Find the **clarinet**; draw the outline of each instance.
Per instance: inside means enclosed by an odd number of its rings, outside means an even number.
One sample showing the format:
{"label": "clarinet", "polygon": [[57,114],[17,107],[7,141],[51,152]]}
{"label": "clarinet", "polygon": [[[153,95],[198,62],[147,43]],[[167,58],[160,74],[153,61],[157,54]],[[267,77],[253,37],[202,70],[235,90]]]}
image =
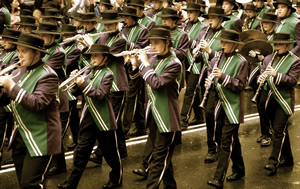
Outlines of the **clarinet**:
{"label": "clarinet", "polygon": [[[207,86],[204,94],[203,97],[201,104],[199,106],[200,108],[205,109],[206,104],[209,91],[209,90],[211,87],[212,82],[214,78],[214,75],[213,77],[212,73],[208,76],[208,80],[209,79],[211,84],[208,86]],[[218,68],[217,67],[220,61],[223,54],[223,51],[220,52],[222,53],[220,53],[218,58],[214,66],[214,68]]]}
{"label": "clarinet", "polygon": [[[257,98],[265,82],[265,80],[261,82],[260,82],[258,87],[254,96],[251,100],[251,102],[256,103],[257,103]],[[267,67],[272,65],[276,55],[277,55],[278,51],[275,51],[275,52],[272,58]],[[261,74],[264,75],[265,75],[265,71]]]}

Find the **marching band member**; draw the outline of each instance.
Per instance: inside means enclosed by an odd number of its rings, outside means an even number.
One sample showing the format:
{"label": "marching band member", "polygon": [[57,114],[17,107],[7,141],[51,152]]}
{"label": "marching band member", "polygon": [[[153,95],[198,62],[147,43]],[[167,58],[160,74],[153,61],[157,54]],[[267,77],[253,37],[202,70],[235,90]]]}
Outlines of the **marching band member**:
{"label": "marching band member", "polygon": [[75,77],[76,72],[77,71],[71,73],[70,77],[74,77],[73,82],[77,84],[77,87],[74,93],[82,93],[85,101],[81,118],[78,143],[74,153],[73,167],[65,182],[56,186],[59,188],[66,189],[72,189],[77,188],[78,184],[83,173],[96,140],[98,140],[103,155],[107,163],[112,169],[109,174],[109,181],[103,185],[103,188],[115,188],[122,185],[122,164],[118,148],[116,129],[117,127],[111,101],[109,95],[113,82],[113,74],[106,65],[109,63],[111,54],[110,55],[109,47],[105,45],[95,44],[85,53],[90,56],[93,66],[87,78],[86,79],[82,76]]}
{"label": "marching band member", "polygon": [[154,20],[156,25],[162,24],[162,21],[161,17],[157,17],[162,13],[163,7],[163,0],[152,0],[152,9],[147,12],[147,16],[148,16]]}
{"label": "marching band member", "polygon": [[31,31],[36,29],[35,18],[31,16],[20,16],[21,19],[20,22],[15,23],[15,25],[19,25],[19,30],[23,33],[31,33]]}
{"label": "marching band member", "polygon": [[273,147],[268,163],[264,168],[269,171],[269,175],[276,175],[278,167],[288,166],[292,166],[294,162],[289,139],[288,128],[288,120],[294,111],[295,101],[294,86],[295,86],[300,75],[300,59],[288,50],[290,46],[295,43],[290,34],[286,33],[275,33],[273,39],[268,43],[274,43],[275,50],[277,51],[276,57],[272,54],[264,58],[263,66],[261,72],[262,73],[258,78],[258,83],[263,83],[267,81],[268,94],[266,102],[266,111],[274,131],[272,140],[273,142]]}
{"label": "marching band member", "polygon": [[[201,62],[194,63],[192,50],[195,48],[196,42],[200,33],[202,28],[207,25],[200,22],[198,18],[200,15],[199,11],[201,6],[199,4],[191,3],[187,5],[186,9],[188,17],[188,20],[183,27],[183,30],[188,34],[189,38],[189,49],[187,55],[187,65],[189,69],[191,66],[190,72],[186,70],[186,90],[184,95],[183,104],[181,111],[181,126],[182,130],[187,128],[188,124],[193,125],[199,124],[204,122],[203,115],[202,111],[199,106],[200,102],[200,92],[198,88],[196,88],[199,78]],[[193,120],[189,124],[188,121],[192,111],[192,107],[195,115]]]}
{"label": "marching band member", "polygon": [[[100,10],[101,14],[104,12],[108,10],[112,10],[113,8],[112,4],[111,4],[110,0],[101,0],[100,3]],[[96,26],[97,31],[100,32],[104,32],[105,30],[104,25],[98,22]]]}
{"label": "marching band member", "polygon": [[157,52],[157,56],[151,56],[149,59],[146,53],[142,53],[138,56],[141,61],[138,66],[137,57],[131,58],[132,67],[131,78],[135,80],[143,79],[146,83],[147,92],[149,99],[146,112],[147,112],[146,121],[150,131],[144,151],[146,155],[151,150],[150,156],[144,158],[149,164],[144,166],[140,169],[134,169],[135,174],[142,173],[143,177],[148,175],[147,184],[147,188],[158,188],[162,180],[164,184],[164,188],[176,188],[176,182],[174,176],[172,162],[172,158],[175,146],[176,133],[180,130],[180,113],[178,97],[179,93],[179,85],[181,77],[182,67],[179,60],[171,50],[171,36],[169,30],[154,27],[149,34],[149,39],[151,43],[151,48],[153,52]]}
{"label": "marching band member", "polygon": [[[259,30],[260,30],[259,20],[258,19],[256,15],[257,15],[257,11],[256,7],[252,4],[248,3],[250,4],[246,4],[244,8],[246,16],[245,20],[243,24],[243,29],[242,29],[243,31],[250,30],[254,30],[252,29]],[[244,27],[245,26],[247,27]]]}
{"label": "marching band member", "polygon": [[28,34],[21,34],[17,42],[10,42],[17,45],[18,52],[18,56],[21,61],[21,68],[12,72],[13,79],[9,76],[0,76],[0,85],[5,89],[2,88],[1,105],[5,105],[9,103],[8,99],[11,99],[10,104],[15,122],[15,126],[10,145],[13,150],[12,155],[19,183],[21,188],[41,188],[45,187],[46,174],[49,168],[52,156],[61,152],[61,124],[59,118],[58,102],[56,98],[58,89],[59,78],[53,69],[41,60],[44,54],[48,53],[43,47],[45,42],[36,35]]}
{"label": "marching band member", "polygon": [[264,4],[264,2],[267,0],[253,0],[253,3],[257,9],[256,8],[257,14],[256,13],[257,17],[258,18],[262,18],[265,13],[273,11],[272,10],[272,9]]}
{"label": "marching band member", "polygon": [[[205,86],[207,90],[211,89],[208,95],[208,101],[213,101],[215,106],[215,118],[219,123],[222,130],[222,134],[220,150],[220,156],[214,176],[212,180],[208,180],[208,184],[215,187],[222,187],[229,164],[229,157],[232,161],[232,174],[227,177],[227,181],[235,181],[245,176],[245,169],[241,150],[241,146],[238,135],[239,126],[244,120],[244,94],[243,92],[245,88],[248,72],[247,60],[241,55],[236,53],[235,51],[240,43],[239,40],[239,33],[233,30],[223,30],[220,37],[214,38],[221,41],[222,52],[212,60],[208,71],[211,75],[205,80]],[[206,103],[209,105],[214,105],[211,103]]]}
{"label": "marching band member", "polygon": [[260,20],[263,30],[265,35],[267,36],[268,40],[272,40],[275,32],[275,29],[277,25],[278,24],[281,22],[278,22],[277,17],[278,16],[273,13],[265,13],[261,19]]}
{"label": "marching band member", "polygon": [[223,7],[225,16],[229,17],[231,19],[223,23],[223,27],[226,29],[233,29],[239,32],[243,31],[242,30],[243,21],[238,17],[234,14],[233,15],[233,11],[238,9],[238,7],[235,0],[224,0],[222,4],[222,9]]}

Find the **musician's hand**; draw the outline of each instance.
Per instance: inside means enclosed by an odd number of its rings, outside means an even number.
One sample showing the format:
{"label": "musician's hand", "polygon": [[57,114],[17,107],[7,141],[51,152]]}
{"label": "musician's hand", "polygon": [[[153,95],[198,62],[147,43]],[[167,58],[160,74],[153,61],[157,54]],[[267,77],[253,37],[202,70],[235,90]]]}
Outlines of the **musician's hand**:
{"label": "musician's hand", "polygon": [[200,43],[200,48],[205,50],[206,52],[210,54],[211,52],[211,50],[208,44],[205,40],[201,40]]}
{"label": "musician's hand", "polygon": [[248,54],[248,56],[251,56],[249,57],[255,58],[256,56],[256,52],[254,50],[250,50]]}
{"label": "musician's hand", "polygon": [[74,80],[74,84],[75,82],[79,87],[84,81],[84,77],[80,75],[81,76],[79,76],[75,78],[74,78],[73,82]]}
{"label": "musician's hand", "polygon": [[130,55],[124,55],[123,58],[124,58],[124,62],[127,64],[131,63],[130,62],[130,58],[131,59]]}
{"label": "musician's hand", "polygon": [[214,67],[211,74],[215,77],[220,78],[222,75],[222,73],[219,68],[215,67]]}
{"label": "musician's hand", "polygon": [[271,76],[274,77],[275,77],[277,72],[270,66],[268,66],[265,71],[266,74]]}
{"label": "musician's hand", "polygon": [[132,66],[132,70],[135,70],[138,66],[138,57],[135,55],[131,55],[130,57],[130,61]]}
{"label": "musician's hand", "polygon": [[259,77],[257,82],[260,84],[260,83],[264,83],[266,79],[267,75],[265,74],[261,74]]}
{"label": "musician's hand", "polygon": [[210,78],[206,78],[205,83],[204,85],[206,89],[209,89],[211,85],[212,81]]}
{"label": "musician's hand", "polygon": [[145,51],[140,51],[142,52],[138,53],[138,57],[141,61],[143,65],[144,64],[145,67],[150,66],[150,64],[148,58],[148,57]]}
{"label": "musician's hand", "polygon": [[15,85],[15,83],[9,75],[3,75],[5,76],[1,76],[0,79],[0,86],[1,86],[8,89],[10,92]]}
{"label": "musician's hand", "polygon": [[263,55],[258,55],[258,59],[259,61],[263,61],[264,57]]}
{"label": "musician's hand", "polygon": [[74,77],[74,75],[76,75],[78,71],[76,68],[75,70],[74,70],[71,72],[69,77],[72,78],[70,77]]}

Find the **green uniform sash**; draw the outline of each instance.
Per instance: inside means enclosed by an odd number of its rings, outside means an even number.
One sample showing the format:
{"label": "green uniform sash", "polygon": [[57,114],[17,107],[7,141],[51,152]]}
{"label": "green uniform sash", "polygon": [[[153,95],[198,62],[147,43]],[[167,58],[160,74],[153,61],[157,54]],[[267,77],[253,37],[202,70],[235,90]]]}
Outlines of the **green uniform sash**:
{"label": "green uniform sash", "polygon": [[257,16],[258,18],[262,18],[264,14],[268,11],[267,7],[264,6],[264,8],[262,8],[260,12],[257,12]]}
{"label": "green uniform sash", "polygon": [[[295,40],[295,33],[294,33],[296,25],[299,21],[298,19],[291,16],[287,18],[281,21],[281,22],[278,26],[277,24],[276,30],[275,28],[276,33],[281,32],[288,33],[290,34],[290,38],[291,40]],[[293,43],[290,47],[290,51],[294,46],[294,45]]]}
{"label": "green uniform sash", "polygon": [[223,28],[228,29],[234,29],[235,27],[235,23],[237,20],[238,18],[234,15],[232,14],[229,16],[230,20],[228,20],[222,23]]}
{"label": "green uniform sash", "polygon": [[4,25],[6,28],[10,28],[11,26],[11,16],[9,10],[8,11],[7,7],[2,7],[1,9],[0,7],[0,12],[3,12],[5,18],[4,22],[5,21]]}
{"label": "green uniform sash", "polygon": [[[218,78],[217,78],[215,83],[215,87],[219,98],[227,117],[231,124],[239,124],[240,103],[240,93],[238,92],[234,92],[229,89],[218,83]],[[222,64],[220,69],[222,73],[224,73],[227,75],[225,79],[223,83],[229,79],[228,77],[236,77],[240,64],[243,60],[241,56],[237,54],[234,55],[225,59],[223,64]]]}
{"label": "green uniform sash", "polygon": [[162,11],[159,11],[158,13],[154,15],[152,19],[153,19],[156,24],[157,25],[158,25],[162,24],[162,17],[158,16],[159,15],[163,14],[162,13]]}
{"label": "green uniform sash", "polygon": [[268,84],[273,95],[276,100],[280,105],[287,115],[291,115],[293,112],[292,113],[291,100],[291,94],[292,88],[288,87],[278,86],[280,82],[282,75],[283,74],[287,74],[289,71],[292,65],[297,59],[297,57],[289,53],[288,55],[284,56],[279,60],[275,61],[273,65],[272,66],[275,70],[277,72],[277,76],[275,80],[274,77],[269,77],[267,80]]}
{"label": "green uniform sash", "polygon": [[[192,25],[187,31],[187,33],[190,39],[195,40],[197,40],[200,32],[202,30],[203,26],[201,22],[199,20],[197,23]],[[199,62],[195,62],[192,68],[192,73],[195,74],[200,74],[201,63]],[[192,54],[193,49],[191,48],[190,47],[187,54],[187,58],[189,65],[191,65],[193,58],[193,52]]]}
{"label": "green uniform sash", "polygon": [[98,23],[96,25],[96,30],[99,32],[106,32],[106,30],[104,26],[104,24]]}
{"label": "green uniform sash", "polygon": [[[143,29],[138,23],[136,26],[129,28],[126,38],[127,38],[127,40],[133,43],[137,43],[141,33],[143,30]],[[129,46],[131,47],[126,47],[126,49],[131,50],[133,49],[133,45]]]}
{"label": "green uniform sash", "polygon": [[38,67],[30,71],[25,73],[21,78],[17,84],[22,88],[19,93],[15,101],[11,101],[11,106],[15,121],[22,138],[26,146],[31,157],[47,155],[47,130],[46,117],[47,111],[46,113],[44,109],[38,112],[33,112],[28,110],[18,103],[17,101],[21,99],[25,92],[32,94],[39,80],[46,74],[50,71],[56,73],[48,66],[43,64]]}
{"label": "green uniform sash", "polygon": [[15,50],[13,51],[7,52],[3,54],[2,55],[0,58],[1,61],[6,65],[10,64],[11,60],[16,56],[18,55],[17,51]]}
{"label": "green uniform sash", "polygon": [[[105,131],[112,130],[110,124],[109,108],[108,103],[107,97],[101,100],[102,101],[97,101],[84,94],[84,97],[89,111],[93,118],[97,126],[100,131]],[[91,73],[88,80],[89,84],[83,91],[83,93],[84,93],[89,89],[92,87],[98,89],[104,77],[110,74],[112,74],[112,72],[105,67],[101,70],[97,70],[94,74],[94,79]]]}
{"label": "green uniform sash", "polygon": [[138,23],[143,25],[143,26],[147,27],[151,24],[152,20],[147,16],[145,15],[144,17],[138,20]]}
{"label": "green uniform sash", "polygon": [[257,18],[253,18],[253,20],[252,18],[250,22],[248,22],[248,27],[249,29],[253,29],[253,30],[257,29],[259,22]]}
{"label": "green uniform sash", "polygon": [[[153,116],[158,127],[160,133],[170,132],[171,130],[170,119],[168,95],[168,87],[163,87],[165,88],[155,90],[151,88],[147,83],[146,87],[149,99],[151,106]],[[154,72],[155,70],[156,76],[158,76],[163,73],[167,66],[171,63],[172,63],[172,59],[176,59],[176,62],[180,62],[179,60],[173,52],[170,56],[164,59],[158,59],[155,63],[153,67]],[[181,77],[182,74],[180,73],[177,78],[176,81],[178,85],[178,91],[179,93],[179,89]]]}
{"label": "green uniform sash", "polygon": [[[222,47],[221,49],[221,42],[220,40],[216,40],[213,38],[218,37],[221,35],[221,31],[223,30],[220,30],[210,35],[208,39],[206,40],[211,49],[217,51],[221,51]],[[209,54],[207,52],[202,49],[202,58],[204,62],[204,65],[206,65],[206,67],[209,67]]]}
{"label": "green uniform sash", "polygon": [[[70,45],[72,46],[68,46],[64,49],[65,51],[65,57],[67,58],[72,51],[76,48],[76,45],[74,44]],[[76,97],[70,93],[69,89],[67,92],[68,94],[68,100],[71,101],[76,100]],[[67,79],[69,77],[67,74]]]}

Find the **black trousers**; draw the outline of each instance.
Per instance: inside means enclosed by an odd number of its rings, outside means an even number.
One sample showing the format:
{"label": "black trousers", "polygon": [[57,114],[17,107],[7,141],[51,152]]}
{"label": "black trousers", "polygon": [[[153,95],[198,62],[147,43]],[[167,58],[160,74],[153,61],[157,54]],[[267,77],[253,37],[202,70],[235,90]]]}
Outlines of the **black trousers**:
{"label": "black trousers", "polygon": [[230,123],[223,109],[223,107],[218,118],[220,120],[220,125],[222,128],[222,135],[220,153],[219,159],[215,174],[214,175],[214,179],[224,181],[225,176],[227,171],[230,158],[231,158],[232,162],[232,172],[234,173],[238,173],[242,175],[246,174],[245,173],[245,168],[241,150],[241,146],[238,135],[239,125],[240,124],[230,124]]}
{"label": "black trousers", "polygon": [[69,101],[69,108],[70,118],[69,125],[71,130],[73,141],[76,145],[77,144],[79,128],[80,117],[79,116],[79,112],[77,108],[77,100],[72,100],[74,101]]}
{"label": "black trousers", "polygon": [[145,110],[144,106],[145,102],[144,83],[144,82],[139,83],[139,85],[133,84],[131,79],[129,79],[129,91],[127,92],[126,99],[126,108],[124,109],[123,124],[125,133],[128,133],[132,124],[134,124],[138,130],[144,130],[145,128]]}
{"label": "black trousers", "polygon": [[215,120],[214,115],[215,105],[218,100],[218,98],[217,94],[215,90],[210,90],[209,94],[208,92],[207,103],[205,109],[206,125],[207,137],[208,153],[212,153],[213,154],[217,152],[219,150],[220,146],[222,133],[222,129],[219,124],[219,120]]}
{"label": "black trousers", "polygon": [[164,188],[169,188],[176,189],[176,182],[174,176],[172,162],[172,158],[175,146],[175,138],[177,134],[176,132],[160,133],[155,122],[153,117],[150,112],[148,123],[149,129],[149,135],[146,144],[145,151],[152,152],[149,159],[150,167],[149,172],[147,180],[147,188],[158,188],[162,180],[164,184]]}
{"label": "black trousers", "polygon": [[288,120],[289,116],[285,114],[284,110],[281,108],[277,101],[273,98],[272,98],[269,103],[267,109],[267,113],[271,122],[272,128],[273,126],[273,131],[274,131],[272,139],[273,143],[273,148],[271,154],[269,158],[269,163],[274,164],[277,168],[279,164],[281,159],[284,159],[288,161],[293,161],[293,157],[289,138],[288,127]]}
{"label": "black trousers", "polygon": [[6,112],[3,107],[0,107],[0,164],[1,166],[2,157],[2,153],[5,141],[5,138],[8,137],[8,138],[10,137],[13,125],[13,117],[11,113],[10,112]]}
{"label": "black trousers", "polygon": [[45,188],[45,183],[47,175],[47,172],[49,168],[52,157],[48,155],[46,156],[30,157],[29,153],[18,131],[17,132],[17,133],[13,143],[11,147],[12,147],[12,154],[13,160],[16,170],[17,177],[21,188],[24,189],[38,189],[42,188],[41,185]]}
{"label": "black trousers", "polygon": [[195,115],[195,119],[198,120],[203,120],[203,114],[201,109],[199,106],[202,100],[200,90],[198,87],[196,90],[196,87],[198,83],[199,78],[199,74],[195,74],[188,72],[186,72],[186,90],[184,96],[183,103],[181,111],[181,119],[182,121],[187,123],[190,118],[192,110],[193,108]]}
{"label": "black trousers", "polygon": [[265,107],[266,102],[268,93],[266,90],[261,90],[260,94],[258,95],[257,106],[258,112],[260,119],[261,136],[262,135],[264,135],[270,137],[272,136],[271,129],[270,121],[269,121]]}
{"label": "black trousers", "polygon": [[98,140],[99,146],[105,159],[107,163],[112,169],[109,174],[109,178],[112,182],[121,184],[122,180],[122,164],[120,156],[118,149],[117,140],[117,135],[115,130],[105,131],[100,131],[97,126],[94,122],[92,117],[88,112],[86,116],[80,125],[78,143],[76,147],[74,152],[73,165],[70,175],[68,177],[67,182],[71,184],[73,188],[77,188],[80,179],[85,169],[89,159],[92,150],[96,140]]}
{"label": "black trousers", "polygon": [[[125,92],[121,91],[122,92],[114,92],[110,94],[112,104],[116,119],[118,128],[117,129],[116,131],[117,135],[119,151],[121,155],[127,154],[126,143],[125,135],[124,133],[122,124],[123,124],[121,117],[123,111],[125,96]],[[101,148],[98,146],[94,153],[97,154],[98,158],[102,156]]]}

